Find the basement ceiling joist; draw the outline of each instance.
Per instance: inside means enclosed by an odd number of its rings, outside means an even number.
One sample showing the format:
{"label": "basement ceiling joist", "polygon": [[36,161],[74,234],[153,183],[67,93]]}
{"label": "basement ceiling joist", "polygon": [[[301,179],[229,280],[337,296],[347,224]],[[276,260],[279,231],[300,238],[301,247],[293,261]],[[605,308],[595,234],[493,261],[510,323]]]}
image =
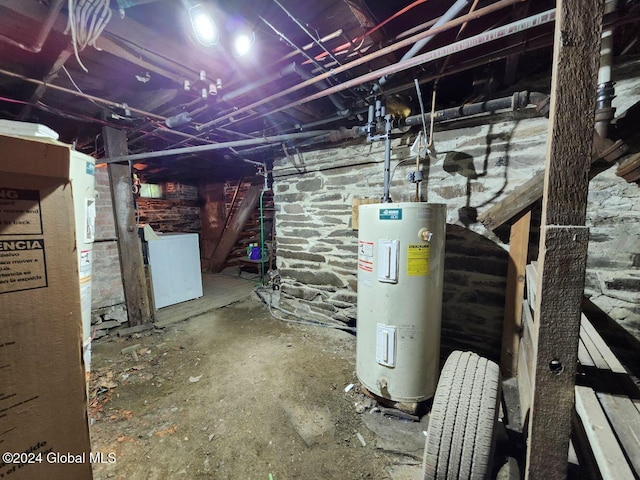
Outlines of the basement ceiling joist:
{"label": "basement ceiling joist", "polygon": [[[67,28],[69,1],[0,0],[0,118],[41,122],[59,131],[62,140],[98,157],[103,154],[99,132],[103,122],[125,129],[134,153],[233,140],[321,128],[330,129],[362,125],[368,103],[388,95],[398,96],[414,114],[419,110],[413,79],[419,78],[426,106],[430,104],[432,87],[438,81],[437,109],[472,101],[477,101],[525,87],[527,79],[548,73],[551,60],[552,24],[537,26],[506,39],[492,41],[398,72],[372,96],[374,82],[357,83],[353,79],[398,62],[411,46],[411,41],[401,48],[392,47],[430,27],[453,3],[445,0],[382,2],[371,0],[323,0],[309,3],[290,0],[201,0],[228,18],[244,18],[257,32],[254,55],[238,59],[220,46],[206,48],[194,42],[185,3],[172,0],[128,0],[122,17],[117,0],[110,0],[111,18],[95,45],[78,53],[88,72],[83,71],[73,53]],[[529,0],[468,1],[454,18],[470,13],[469,20],[435,35],[419,55],[555,7],[552,0],[533,2]],[[615,54],[638,54],[637,31],[626,24],[616,29]],[[40,52],[30,52],[16,45],[31,46],[49,15],[56,15]],[[209,155],[223,166],[241,163],[242,152],[226,151]],[[638,17],[638,1],[626,2],[611,21]],[[191,120],[166,127],[164,119],[181,114]],[[324,92],[346,82],[352,86],[329,97]],[[322,75],[324,80],[296,90],[304,80]],[[185,80],[192,87],[185,91]]]}

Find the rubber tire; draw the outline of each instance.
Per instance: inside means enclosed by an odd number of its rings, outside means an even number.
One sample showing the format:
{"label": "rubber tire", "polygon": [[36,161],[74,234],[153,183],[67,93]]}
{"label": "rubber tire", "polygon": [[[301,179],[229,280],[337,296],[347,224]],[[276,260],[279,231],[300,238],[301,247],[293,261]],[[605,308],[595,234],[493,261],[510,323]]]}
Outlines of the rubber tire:
{"label": "rubber tire", "polygon": [[496,438],[496,426],[499,409],[501,378],[498,365],[472,352],[454,351],[447,360],[441,373],[434,399],[428,429],[423,460],[423,480],[485,480],[491,471]]}

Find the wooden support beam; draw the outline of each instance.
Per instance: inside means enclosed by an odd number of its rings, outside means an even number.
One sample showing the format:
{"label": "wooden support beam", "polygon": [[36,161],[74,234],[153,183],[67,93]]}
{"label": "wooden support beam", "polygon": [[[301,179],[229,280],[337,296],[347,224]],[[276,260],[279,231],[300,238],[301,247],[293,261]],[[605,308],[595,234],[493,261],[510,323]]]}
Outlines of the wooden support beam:
{"label": "wooden support beam", "polygon": [[557,0],[549,136],[546,154],[543,206],[534,329],[537,333],[537,345],[532,377],[532,403],[530,413],[525,478],[529,480],[566,478],[566,474],[572,410],[574,406],[574,392],[586,258],[589,233],[585,225],[590,163],[593,146],[594,110],[604,0],[586,0],[579,2]]}
{"label": "wooden support beam", "polygon": [[251,214],[257,207],[263,184],[251,185],[246,192],[241,204],[239,205],[238,210],[225,229],[212,257],[210,261],[208,270],[214,272],[219,272],[222,268],[229,254],[238,240]]}
{"label": "wooden support beam", "polygon": [[[151,322],[150,304],[146,284],[146,279],[143,262],[141,244],[138,234],[134,211],[131,176],[129,165],[115,164],[108,164],[108,170],[118,243],[119,255],[125,298],[130,327]],[[103,132],[106,156],[109,157],[127,154],[127,146],[126,135],[124,131],[105,126]]]}
{"label": "wooden support beam", "polygon": [[501,363],[501,369],[504,378],[509,378],[517,374],[518,351],[522,326],[522,301],[524,297],[525,279],[525,274],[528,252],[531,217],[531,212],[529,211],[516,221],[511,227],[509,247],[509,261],[507,275],[507,286],[505,300],[505,308],[503,328]]}
{"label": "wooden support beam", "polygon": [[68,47],[61,51],[53,65],[43,79],[44,84],[37,86],[34,92],[29,100],[29,104],[25,105],[19,114],[18,119],[22,121],[27,120],[32,110],[32,105],[37,103],[41,100],[45,93],[47,88],[47,84],[53,82],[56,78],[66,62],[74,52],[70,44]]}
{"label": "wooden support beam", "polygon": [[[478,219],[488,230],[493,230],[521,215],[532,207],[543,195],[545,171],[541,171],[519,187],[515,189],[502,200],[479,215]],[[590,160],[594,164],[600,160],[605,160],[604,165],[594,165],[588,176],[592,178],[606,169],[604,166],[612,166],[614,161],[627,152],[628,146],[619,140],[615,142],[609,139],[604,139],[594,132],[593,137],[593,153]]]}

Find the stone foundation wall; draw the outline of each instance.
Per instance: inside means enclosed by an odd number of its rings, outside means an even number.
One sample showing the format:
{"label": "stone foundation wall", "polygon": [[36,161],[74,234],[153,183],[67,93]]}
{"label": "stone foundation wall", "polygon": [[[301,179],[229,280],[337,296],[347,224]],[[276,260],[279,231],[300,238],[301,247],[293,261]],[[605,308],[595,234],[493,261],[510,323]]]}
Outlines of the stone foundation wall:
{"label": "stone foundation wall", "polygon": [[[544,168],[547,118],[515,118],[503,115],[487,125],[486,118],[457,124],[457,129],[435,131],[435,154],[422,168],[425,179],[419,194],[420,200],[447,204],[447,228],[443,306],[442,352],[445,356],[451,349],[469,349],[494,359],[499,359],[508,255],[508,247],[476,220],[476,216]],[[383,145],[360,142],[351,145],[289,156],[276,161],[273,168],[279,269],[283,302],[306,315],[355,323],[357,291],[357,232],[352,229],[352,201],[359,198],[380,198],[383,188]],[[588,292],[593,293],[595,302],[611,314],[618,312],[626,327],[638,334],[637,310],[640,306],[638,279],[640,216],[637,186],[626,184],[609,171],[595,181],[589,201],[589,220],[594,226],[589,256]],[[416,196],[415,186],[404,179],[416,167],[409,148],[414,136],[407,135],[393,141],[392,169],[396,169],[391,188],[392,201],[413,201]]]}

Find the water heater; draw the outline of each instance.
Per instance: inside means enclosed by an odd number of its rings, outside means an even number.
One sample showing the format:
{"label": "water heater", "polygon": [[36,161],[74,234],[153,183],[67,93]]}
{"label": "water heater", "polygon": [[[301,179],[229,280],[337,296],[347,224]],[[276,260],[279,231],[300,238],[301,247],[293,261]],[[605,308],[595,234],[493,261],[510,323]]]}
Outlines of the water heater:
{"label": "water heater", "polygon": [[76,233],[76,242],[81,302],[83,341],[83,355],[87,379],[90,371],[91,357],[91,343],[92,339],[91,326],[93,245],[95,237],[96,201],[95,188],[95,159],[90,156],[70,149],[70,176],[75,215]]}
{"label": "water heater", "polygon": [[438,378],[446,213],[446,205],[413,202],[360,205],[359,210],[357,333],[356,372],[359,380],[371,393],[395,402],[421,402],[434,396]]}

